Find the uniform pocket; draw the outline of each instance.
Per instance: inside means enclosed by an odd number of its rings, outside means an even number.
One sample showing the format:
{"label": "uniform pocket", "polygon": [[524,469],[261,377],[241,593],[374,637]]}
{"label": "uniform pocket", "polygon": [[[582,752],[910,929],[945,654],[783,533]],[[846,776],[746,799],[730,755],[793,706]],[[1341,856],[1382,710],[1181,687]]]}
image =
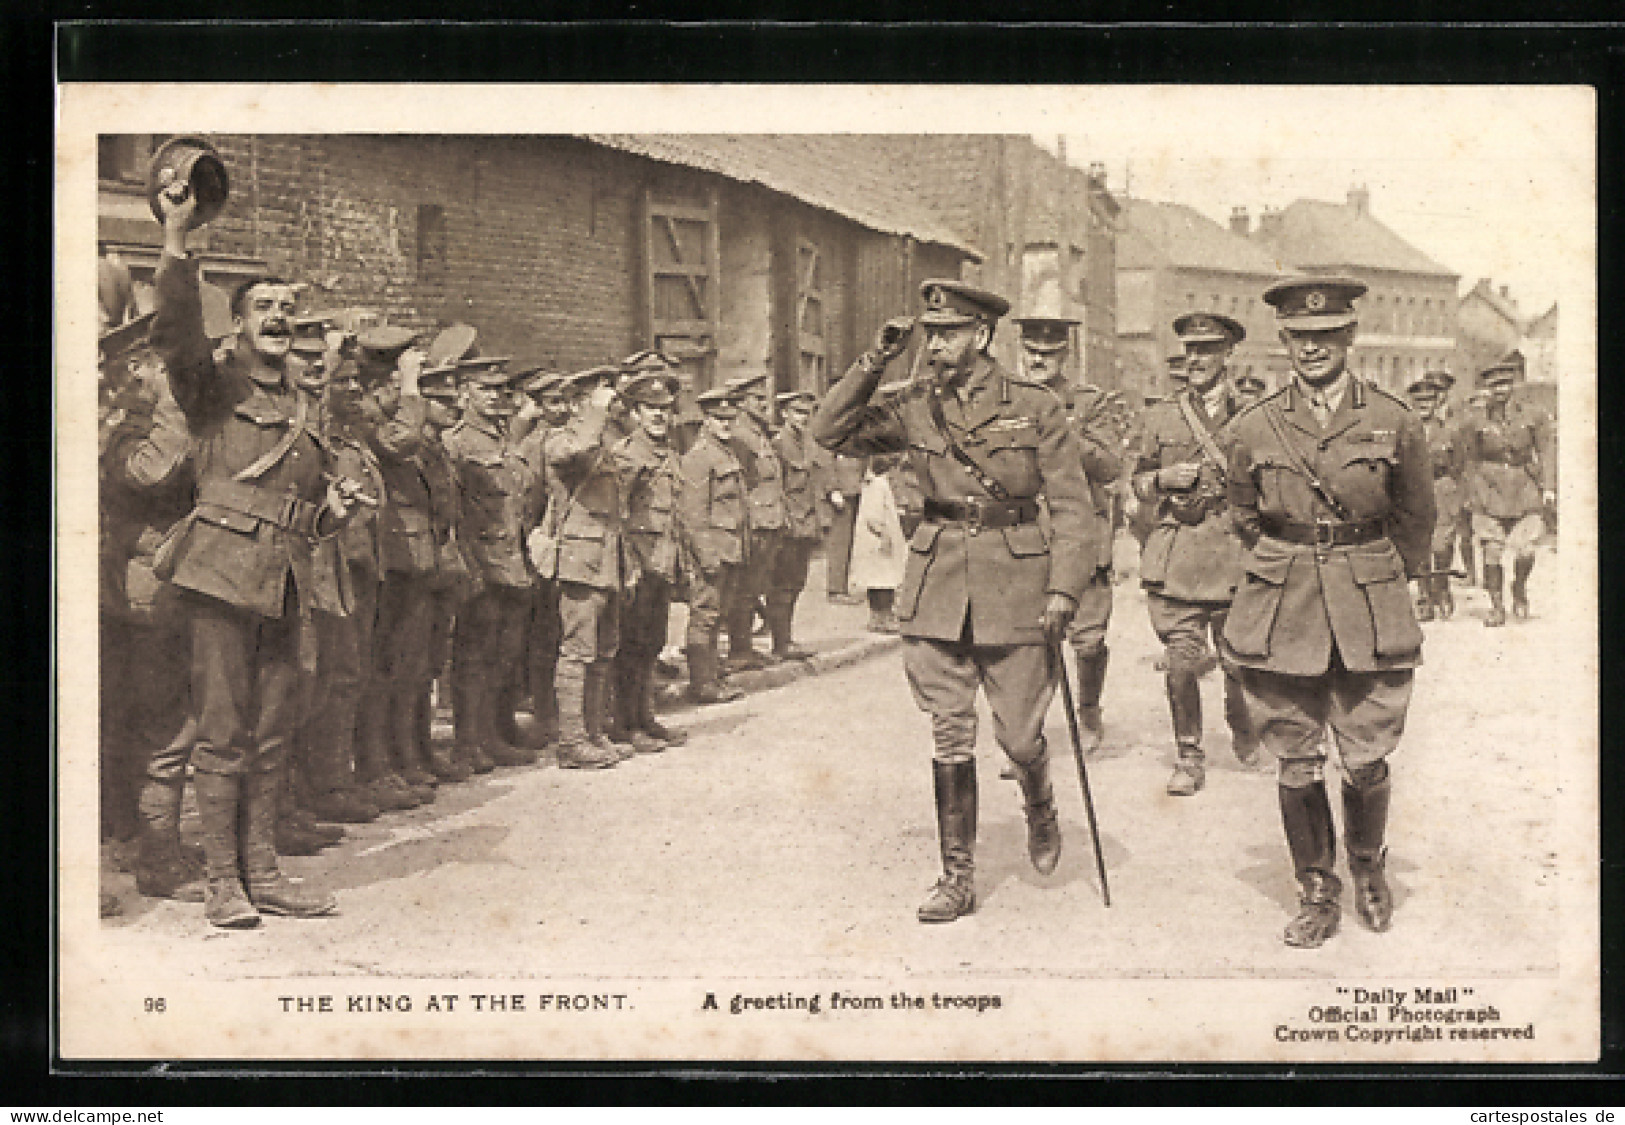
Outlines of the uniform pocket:
{"label": "uniform pocket", "polygon": [[1349,559],[1353,579],[1366,598],[1373,626],[1376,654],[1381,657],[1402,657],[1418,652],[1423,642],[1423,633],[1416,620],[1403,565],[1396,550],[1390,544],[1379,544],[1377,548],[1351,553]]}
{"label": "uniform pocket", "polygon": [[1048,553],[1048,544],[1038,524],[1025,524],[1003,529],[1003,532],[1007,546],[1013,556],[1024,558],[1042,556]]}
{"label": "uniform pocket", "polygon": [[203,506],[198,509],[197,518],[201,522],[246,535],[253,535],[257,530],[261,522],[258,517],[228,509],[211,506]]}
{"label": "uniform pocket", "polygon": [[943,527],[935,523],[922,523],[916,530],[909,543],[910,549],[902,582],[894,598],[894,614],[901,620],[911,620],[915,616],[925,576],[935,556],[936,544]]}
{"label": "uniform pocket", "polygon": [[1239,655],[1254,657],[1267,657],[1270,653],[1270,638],[1281,604],[1287,579],[1293,560],[1290,555],[1250,554],[1244,563],[1242,580],[1236,591],[1224,632],[1225,642]]}

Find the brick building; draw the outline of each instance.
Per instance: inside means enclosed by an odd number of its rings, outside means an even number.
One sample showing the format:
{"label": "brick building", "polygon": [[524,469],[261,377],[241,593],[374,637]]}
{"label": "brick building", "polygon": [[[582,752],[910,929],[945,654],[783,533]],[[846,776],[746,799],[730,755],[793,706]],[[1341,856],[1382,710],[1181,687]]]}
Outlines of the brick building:
{"label": "brick building", "polygon": [[1495,286],[1490,278],[1481,278],[1459,301],[1457,317],[1458,326],[1454,373],[1469,384],[1480,371],[1513,350],[1519,351],[1525,362],[1525,376],[1531,382],[1550,382],[1555,380],[1558,310],[1555,302],[1543,315],[1527,318],[1522,315],[1518,303],[1507,285]]}
{"label": "brick building", "polygon": [[[630,136],[222,135],[211,137],[228,165],[233,193],[224,213],[194,236],[205,279],[226,289],[241,278],[269,270],[309,286],[308,308],[363,307],[392,322],[426,330],[461,320],[479,327],[483,351],[571,371],[657,345],[683,359],[686,396],[738,373],[768,369],[778,387],[821,389],[863,350],[884,318],[912,306],[918,281],[933,275],[958,276],[980,253],[902,190],[867,145],[827,136]],[[100,246],[130,269],[139,305],[148,306],[161,237],[141,187],[148,157],[159,137],[104,136],[99,147]]]}
{"label": "brick building", "polygon": [[1279,211],[1265,210],[1252,240],[1289,270],[1346,274],[1367,283],[1370,291],[1359,300],[1360,326],[1349,364],[1356,373],[1397,394],[1429,368],[1450,366],[1456,349],[1458,275],[1415,248],[1372,215],[1369,192],[1364,187],[1351,189],[1344,204],[1302,199]]}
{"label": "brick building", "polygon": [[1278,337],[1273,310],[1262,301],[1262,294],[1282,273],[1278,261],[1248,237],[1245,211],[1234,212],[1229,229],[1183,204],[1127,199],[1124,204],[1117,256],[1117,336],[1125,383],[1137,395],[1168,395],[1165,359],[1180,348],[1171,323],[1186,312],[1207,311],[1228,315],[1242,324],[1248,333],[1231,360],[1235,373],[1260,375],[1273,388],[1290,369]]}

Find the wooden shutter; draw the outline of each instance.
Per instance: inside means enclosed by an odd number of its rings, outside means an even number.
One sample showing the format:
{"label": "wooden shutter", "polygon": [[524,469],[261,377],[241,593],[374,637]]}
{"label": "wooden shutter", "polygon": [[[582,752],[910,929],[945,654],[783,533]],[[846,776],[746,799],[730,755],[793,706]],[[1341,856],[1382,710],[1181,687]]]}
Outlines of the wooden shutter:
{"label": "wooden shutter", "polygon": [[687,412],[693,409],[693,395],[710,387],[714,381],[720,309],[720,247],[717,218],[717,200],[714,192],[704,199],[663,197],[646,187],[642,195],[642,306],[646,346],[657,348],[679,362],[681,382],[680,407]]}

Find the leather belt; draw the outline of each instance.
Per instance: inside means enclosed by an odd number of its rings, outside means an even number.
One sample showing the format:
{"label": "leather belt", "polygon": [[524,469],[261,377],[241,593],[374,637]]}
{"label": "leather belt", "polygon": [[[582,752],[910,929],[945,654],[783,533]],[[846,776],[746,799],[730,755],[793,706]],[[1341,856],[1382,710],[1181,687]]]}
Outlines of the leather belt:
{"label": "leather belt", "polygon": [[287,531],[308,536],[315,536],[321,505],[309,502],[287,493],[277,492],[248,483],[226,480],[206,480],[198,486],[198,504],[213,506],[261,519]]}
{"label": "leather belt", "polygon": [[1353,546],[1377,541],[1385,537],[1385,523],[1381,518],[1357,521],[1321,521],[1307,522],[1291,520],[1261,513],[1260,521],[1263,532],[1272,538],[1296,544],[1323,547]]}
{"label": "leather belt", "polygon": [[924,519],[942,522],[962,523],[974,528],[998,529],[1036,522],[1039,512],[1038,501],[1031,499],[1004,501],[969,498],[962,501],[925,499],[923,513]]}

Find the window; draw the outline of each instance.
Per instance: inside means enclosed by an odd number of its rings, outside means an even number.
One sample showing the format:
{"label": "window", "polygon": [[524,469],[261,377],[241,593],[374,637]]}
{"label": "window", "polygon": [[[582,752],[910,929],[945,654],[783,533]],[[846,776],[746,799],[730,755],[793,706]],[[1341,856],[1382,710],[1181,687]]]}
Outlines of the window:
{"label": "window", "polygon": [[818,246],[802,239],[797,245],[796,296],[796,322],[799,357],[799,389],[820,393],[824,390],[827,370],[826,317],[825,297],[822,283],[824,270],[822,258]]}
{"label": "window", "polygon": [[447,276],[447,258],[449,247],[444,207],[437,204],[420,204],[417,209],[417,268],[419,281],[429,284],[444,284]]}

